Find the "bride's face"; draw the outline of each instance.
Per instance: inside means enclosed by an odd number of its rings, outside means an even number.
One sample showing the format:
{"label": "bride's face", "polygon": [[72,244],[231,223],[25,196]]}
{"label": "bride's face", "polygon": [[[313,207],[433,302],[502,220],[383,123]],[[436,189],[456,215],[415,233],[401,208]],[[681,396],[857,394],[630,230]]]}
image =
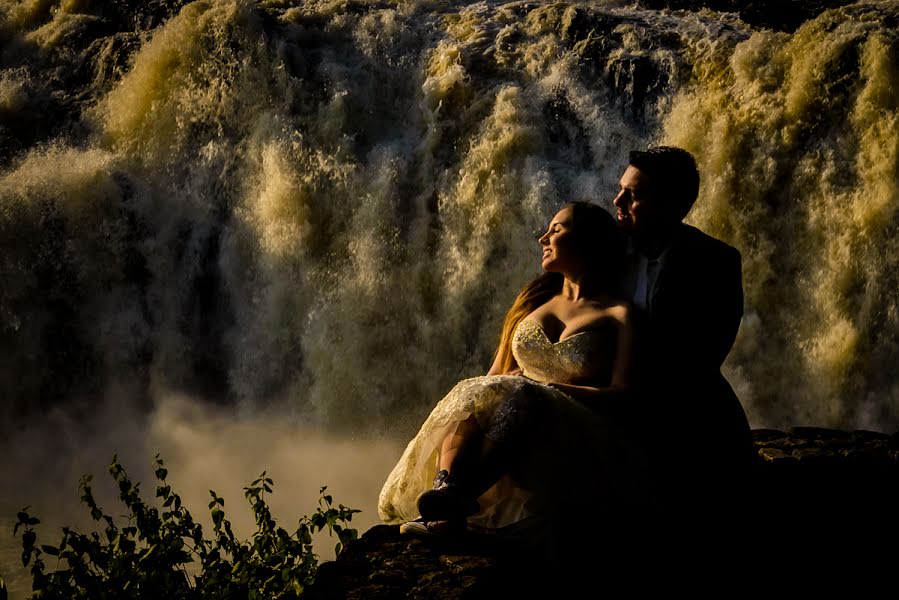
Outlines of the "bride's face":
{"label": "bride's face", "polygon": [[538,240],[543,250],[542,259],[542,268],[548,272],[556,272],[569,273],[575,270],[580,261],[576,252],[573,228],[573,211],[569,206],[559,211],[551,221],[546,232]]}

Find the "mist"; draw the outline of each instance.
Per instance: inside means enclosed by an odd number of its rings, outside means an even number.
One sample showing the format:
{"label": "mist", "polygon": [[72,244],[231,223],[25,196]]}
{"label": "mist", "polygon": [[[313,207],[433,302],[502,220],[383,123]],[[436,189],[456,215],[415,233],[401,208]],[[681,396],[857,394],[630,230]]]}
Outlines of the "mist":
{"label": "mist", "polygon": [[[213,526],[207,506],[212,489],[225,499],[224,511],[239,539],[248,539],[255,530],[254,518],[242,490],[264,471],[274,480],[274,493],[265,497],[278,524],[292,533],[300,517],[316,511],[320,487],[325,486],[337,504],[360,510],[350,524],[362,533],[378,522],[376,507],[380,487],[402,450],[397,440],[362,435],[330,434],[298,424],[295,420],[274,410],[260,415],[238,415],[230,408],[211,405],[177,393],[158,397],[155,410],[148,415],[111,391],[101,407],[94,407],[89,414],[76,414],[61,407],[20,427],[3,441],[0,468],[0,563],[12,598],[25,597],[30,591],[31,577],[21,565],[21,534],[13,539],[14,514],[29,505],[29,513],[39,518],[38,543],[58,544],[62,526],[74,526],[89,532],[96,526],[79,500],[78,485],[82,475],[93,475],[91,484],[100,507],[113,516],[127,512],[116,496],[118,491],[107,470],[114,454],[140,488],[143,500],[156,505],[153,457],[159,453],[168,471],[168,482],[209,536]],[[322,560],[333,560],[336,540],[322,532],[314,540],[314,550]]]}

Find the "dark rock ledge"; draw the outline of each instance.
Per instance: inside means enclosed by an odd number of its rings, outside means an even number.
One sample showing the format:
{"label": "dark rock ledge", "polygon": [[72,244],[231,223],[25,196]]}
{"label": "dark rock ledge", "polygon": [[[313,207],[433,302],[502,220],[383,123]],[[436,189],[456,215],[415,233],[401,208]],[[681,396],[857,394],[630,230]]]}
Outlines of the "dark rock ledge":
{"label": "dark rock ledge", "polygon": [[[696,581],[708,582],[712,576],[726,576],[720,567],[730,565],[732,578],[746,585],[781,584],[787,575],[804,585],[842,577],[862,585],[874,581],[877,572],[893,572],[899,560],[899,434],[798,427],[787,432],[763,429],[752,431],[759,459],[751,476],[751,495],[733,527],[718,539],[738,541],[704,554],[702,575],[685,568],[689,560],[672,561],[667,578],[658,577],[659,562],[633,552],[624,560],[641,566],[635,570],[652,571],[657,576],[639,579],[640,583],[672,589],[675,571],[690,582],[684,589],[696,590]],[[553,568],[527,533],[508,540],[476,535],[458,538],[419,538],[400,535],[398,526],[378,525],[367,531],[337,559],[320,565],[311,597],[334,599],[418,598],[422,599],[504,597],[511,593],[528,597],[558,597],[558,578],[553,578],[553,590],[538,592],[531,574]],[[603,540],[597,525],[604,517],[569,509],[571,526],[584,529],[583,539]],[[578,567],[593,582],[621,572],[592,554],[589,562]],[[662,554],[689,556],[690,541],[685,538]],[[707,562],[713,554],[721,560],[713,570]],[[653,540],[643,537],[639,543],[654,548]],[[634,585],[633,572],[628,575],[629,585]],[[877,562],[889,568],[877,570]]]}

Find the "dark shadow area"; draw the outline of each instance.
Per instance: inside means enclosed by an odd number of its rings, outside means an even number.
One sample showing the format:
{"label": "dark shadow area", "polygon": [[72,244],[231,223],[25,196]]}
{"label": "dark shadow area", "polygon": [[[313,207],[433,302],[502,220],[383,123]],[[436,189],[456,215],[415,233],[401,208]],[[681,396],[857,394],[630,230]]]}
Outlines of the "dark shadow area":
{"label": "dark shadow area", "polygon": [[311,598],[487,598],[520,595],[524,597],[588,597],[623,591],[629,594],[697,594],[729,597],[738,592],[831,591],[837,586],[849,586],[855,593],[883,588],[899,557],[895,542],[899,529],[899,433],[851,432],[813,428],[795,428],[789,432],[755,429],[752,436],[759,456],[742,479],[740,495],[723,504],[707,503],[704,498],[715,482],[703,486],[704,493],[656,507],[621,506],[598,508],[559,491],[559,502],[544,520],[533,520],[489,535],[475,533],[419,537],[401,535],[398,526],[379,525],[368,531],[337,559],[321,565]]}
{"label": "dark shadow area", "polygon": [[851,0],[638,0],[637,5],[647,8],[697,11],[706,8],[717,11],[738,13],[743,21],[753,26],[791,32],[795,30],[806,21],[814,18],[826,10],[855,3]]}

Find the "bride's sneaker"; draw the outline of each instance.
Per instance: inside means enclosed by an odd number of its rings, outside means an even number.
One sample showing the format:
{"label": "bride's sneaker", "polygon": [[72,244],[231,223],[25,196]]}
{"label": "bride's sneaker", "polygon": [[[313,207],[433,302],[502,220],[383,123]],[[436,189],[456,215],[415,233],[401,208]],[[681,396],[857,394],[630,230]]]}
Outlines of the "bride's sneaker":
{"label": "bride's sneaker", "polygon": [[467,526],[465,519],[450,521],[426,521],[422,519],[406,522],[400,525],[400,533],[404,535],[411,535],[423,537],[428,536],[449,536],[466,533]]}
{"label": "bride's sneaker", "polygon": [[463,520],[467,517],[478,512],[479,508],[478,502],[459,485],[453,481],[451,475],[445,470],[440,470],[434,478],[434,489],[426,491],[419,495],[417,502],[422,521],[428,522],[433,521],[454,521]]}

